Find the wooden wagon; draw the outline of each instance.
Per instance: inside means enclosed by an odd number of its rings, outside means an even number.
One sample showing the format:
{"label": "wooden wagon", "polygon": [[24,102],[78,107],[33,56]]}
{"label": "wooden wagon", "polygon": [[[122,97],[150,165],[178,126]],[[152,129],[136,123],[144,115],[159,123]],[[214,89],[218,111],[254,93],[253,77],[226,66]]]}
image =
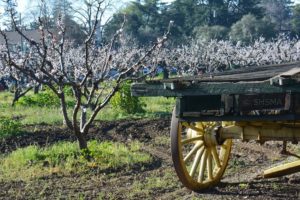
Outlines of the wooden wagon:
{"label": "wooden wagon", "polygon": [[[268,141],[290,141],[296,143],[300,140],[300,62],[287,64],[251,67],[241,69],[190,77],[182,77],[159,80],[153,80],[132,84],[132,95],[137,96],[155,96],[176,97],[177,101],[172,115],[171,128],[171,149],[174,166],[180,181],[189,189],[197,191],[213,186],[219,182],[226,168],[230,154],[233,139],[240,139],[245,141],[256,140],[261,143]],[[264,178],[280,176],[300,171],[300,161],[297,161],[266,170],[263,174]]]}

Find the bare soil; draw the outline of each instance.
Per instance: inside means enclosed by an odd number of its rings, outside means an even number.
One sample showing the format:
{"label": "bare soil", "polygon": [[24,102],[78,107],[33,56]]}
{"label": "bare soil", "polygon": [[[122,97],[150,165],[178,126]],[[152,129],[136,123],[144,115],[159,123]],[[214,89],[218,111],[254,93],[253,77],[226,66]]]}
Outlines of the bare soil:
{"label": "bare soil", "polygon": [[[143,120],[126,120],[110,122],[99,122],[93,127],[89,136],[90,139],[105,140],[109,140],[127,143],[134,140],[138,140],[144,144],[143,150],[149,153],[154,157],[153,163],[143,166],[135,166],[130,169],[119,169],[115,171],[107,172],[97,172],[93,171],[83,174],[61,175],[54,174],[47,177],[43,177],[27,181],[6,181],[0,180],[0,199],[258,199],[300,199],[300,174],[298,173],[283,177],[271,179],[256,179],[257,175],[261,174],[262,171],[272,166],[290,159],[288,156],[280,154],[281,148],[281,143],[277,142],[270,142],[263,145],[252,142],[247,142],[235,141],[229,164],[222,180],[218,185],[201,193],[196,193],[184,188],[177,178],[173,168],[168,137],[169,133],[170,119]],[[45,125],[41,124],[36,126],[30,126],[26,127],[27,133],[20,135],[0,140],[0,153],[5,154],[11,152],[17,148],[23,147],[33,144],[44,146],[63,140],[70,141],[75,141],[75,139],[67,129],[61,127]],[[288,145],[290,151],[298,151],[296,145]]]}

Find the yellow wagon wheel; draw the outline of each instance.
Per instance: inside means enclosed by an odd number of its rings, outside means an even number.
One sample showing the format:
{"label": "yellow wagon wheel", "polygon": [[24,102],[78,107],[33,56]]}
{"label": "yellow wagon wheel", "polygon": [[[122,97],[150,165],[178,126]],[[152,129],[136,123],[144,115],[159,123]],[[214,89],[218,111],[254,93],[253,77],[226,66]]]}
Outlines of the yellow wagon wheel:
{"label": "yellow wagon wheel", "polygon": [[217,125],[217,122],[198,122],[192,123],[182,122],[176,118],[174,110],[172,117],[171,128],[171,150],[174,166],[177,174],[181,182],[188,188],[194,191],[199,191],[212,186],[218,183],[222,177],[228,163],[230,152],[231,152],[232,140],[228,139],[219,144],[217,141],[215,136],[212,131]]}

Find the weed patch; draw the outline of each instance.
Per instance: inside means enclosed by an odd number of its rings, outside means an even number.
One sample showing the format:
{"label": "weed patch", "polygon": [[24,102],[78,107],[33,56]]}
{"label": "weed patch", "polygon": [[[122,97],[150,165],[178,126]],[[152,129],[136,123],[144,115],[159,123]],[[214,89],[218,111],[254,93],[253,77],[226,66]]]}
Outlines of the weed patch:
{"label": "weed patch", "polygon": [[0,138],[12,135],[19,134],[21,130],[21,123],[18,121],[8,117],[0,116]]}
{"label": "weed patch", "polygon": [[154,144],[160,146],[169,146],[170,144],[170,137],[166,136],[156,136],[154,139]]}
{"label": "weed patch", "polygon": [[[44,106],[51,107],[59,107],[60,105],[60,101],[58,97],[49,89],[47,89],[45,90],[40,92],[36,94],[29,94],[20,98],[17,102],[16,105],[20,106],[31,107],[37,106],[38,107],[46,107]],[[67,105],[68,107],[72,107],[75,105],[74,101],[69,100],[67,101]]]}
{"label": "weed patch", "polygon": [[131,114],[136,113],[143,113],[146,111],[142,108],[146,105],[140,101],[138,97],[135,97],[131,95],[131,91],[130,86],[131,88],[130,82],[125,82],[127,83],[123,84],[119,91],[115,94],[111,100],[111,104],[114,109],[117,110],[121,110],[122,112]]}
{"label": "weed patch", "polygon": [[34,145],[19,149],[7,155],[0,158],[0,178],[13,180],[17,179],[24,180],[54,174],[61,174],[80,173],[91,170],[103,171],[104,170],[119,168],[128,168],[136,164],[148,163],[152,161],[152,157],[148,154],[140,152],[140,145],[138,142],[134,142],[129,146],[119,143],[90,141],[88,145],[93,159],[88,162],[78,148],[78,144],[74,142],[61,142],[48,147],[41,148]]}
{"label": "weed patch", "polygon": [[[37,94],[33,94],[33,92],[29,92],[26,96],[20,98],[15,107],[11,107],[11,103],[13,98],[13,93],[5,92],[0,93],[0,111],[1,115],[10,118],[18,117],[22,125],[30,124],[31,125],[44,123],[45,124],[62,124],[63,120],[59,106],[59,100],[50,89],[46,89]],[[133,101],[131,98],[129,85],[127,85],[125,91],[116,95],[110,104],[106,107],[97,115],[96,120],[106,120],[108,121],[124,119],[133,119],[148,118],[152,119],[166,117],[170,117],[173,108],[175,104],[175,98],[155,97],[142,97]],[[68,112],[71,112],[74,102],[72,98],[72,90],[69,88],[65,88],[67,104],[68,104]],[[123,100],[125,95],[127,100]],[[88,111],[88,116],[90,116],[90,111]],[[120,106],[124,108],[120,110]],[[129,111],[123,109],[129,109]]]}

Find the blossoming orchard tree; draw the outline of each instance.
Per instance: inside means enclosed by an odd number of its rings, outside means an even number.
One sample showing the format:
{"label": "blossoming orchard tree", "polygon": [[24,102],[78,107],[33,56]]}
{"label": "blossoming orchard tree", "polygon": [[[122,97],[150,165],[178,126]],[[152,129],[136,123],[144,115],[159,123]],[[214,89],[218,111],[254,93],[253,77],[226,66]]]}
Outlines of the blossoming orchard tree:
{"label": "blossoming orchard tree", "polygon": [[300,60],[300,41],[297,39],[291,39],[287,37],[281,36],[270,41],[265,40],[264,38],[260,38],[248,45],[243,45],[239,42],[235,43],[230,41],[216,40],[207,41],[201,40],[191,40],[190,42],[175,48],[163,48],[160,54],[164,59],[168,65],[176,68],[178,72],[189,75],[203,73],[211,73],[243,67],[260,66],[265,65],[286,63],[289,62],[295,62]]}
{"label": "blossoming orchard tree", "polygon": [[20,73],[17,73],[14,69],[10,68],[10,69],[5,67],[6,65],[5,61],[4,60],[0,60],[0,71],[1,69],[0,76],[4,81],[4,82],[9,89],[10,91],[14,93],[13,98],[11,105],[14,106],[17,101],[22,97],[26,95],[27,93],[33,89],[36,94],[40,85],[36,81],[32,80]]}
{"label": "blossoming orchard tree", "polygon": [[[35,41],[25,34],[18,27],[14,19],[14,14],[13,10],[9,11],[17,33],[27,41],[29,50],[28,53],[23,53],[15,52],[10,48],[10,44],[7,36],[5,32],[1,30],[0,33],[3,37],[6,44],[0,47],[2,63],[1,73],[21,74],[30,81],[39,83],[49,87],[56,95],[60,100],[61,109],[65,124],[74,133],[78,140],[80,149],[87,149],[87,141],[86,136],[98,113],[103,109],[125,81],[138,78],[139,71],[145,65],[155,66],[159,50],[167,39],[170,29],[170,25],[163,37],[147,49],[139,48],[132,44],[129,44],[121,32],[125,22],[120,27],[109,43],[101,46],[97,46],[94,39],[99,20],[103,15],[103,1],[93,1],[95,10],[93,27],[87,33],[83,45],[76,46],[65,38],[67,31],[61,19],[57,23],[57,32],[45,29],[40,19],[40,41]],[[76,103],[71,113],[67,110],[65,87],[71,87],[73,92],[73,97]],[[118,72],[114,80],[110,80],[110,71],[115,68]]]}

